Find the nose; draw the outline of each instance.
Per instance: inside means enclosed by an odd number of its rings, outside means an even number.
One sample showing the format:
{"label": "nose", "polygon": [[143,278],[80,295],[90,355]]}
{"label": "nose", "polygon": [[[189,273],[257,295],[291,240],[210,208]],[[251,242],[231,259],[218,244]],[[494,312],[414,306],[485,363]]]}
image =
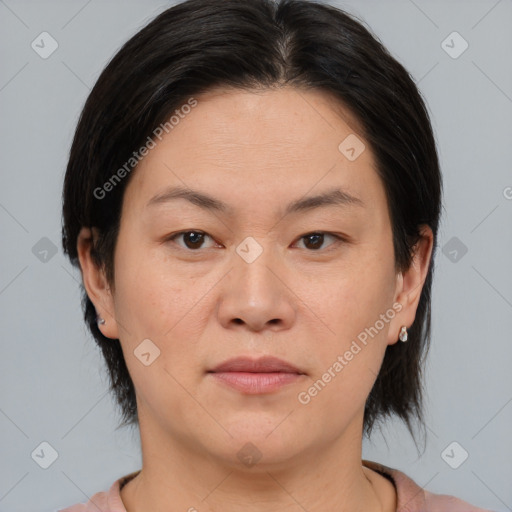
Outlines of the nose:
{"label": "nose", "polygon": [[265,248],[255,261],[246,260],[237,253],[233,254],[233,266],[231,270],[223,281],[223,287],[219,299],[218,314],[219,320],[223,327],[230,329],[247,329],[253,332],[286,330],[291,327],[295,319],[297,309],[296,304],[297,299],[290,287],[290,271],[278,260],[278,256],[271,253],[271,249]]}

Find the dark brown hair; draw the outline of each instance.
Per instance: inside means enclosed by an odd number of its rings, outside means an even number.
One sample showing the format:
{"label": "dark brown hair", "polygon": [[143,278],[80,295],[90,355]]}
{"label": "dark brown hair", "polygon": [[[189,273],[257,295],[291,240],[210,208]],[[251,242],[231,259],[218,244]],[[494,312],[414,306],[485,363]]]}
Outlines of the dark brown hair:
{"label": "dark brown hair", "polygon": [[[376,421],[396,413],[411,430],[411,425],[422,418],[422,363],[430,337],[431,323],[431,289],[441,203],[442,184],[435,142],[428,113],[417,87],[408,73],[361,23],[341,10],[319,2],[296,0],[189,0],[167,9],[125,43],[100,75],[83,108],[72,145],[64,183],[62,241],[64,250],[74,265],[78,266],[77,239],[81,227],[98,227],[100,236],[92,253],[98,265],[104,268],[112,290],[114,282],[114,253],[119,227],[123,193],[134,171],[100,199],[96,193],[166,119],[190,98],[217,86],[231,86],[243,90],[287,85],[327,92],[354,115],[362,127],[362,134],[371,147],[386,194],[392,226],[396,268],[399,272],[409,267],[421,224],[429,224],[434,234],[434,250],[414,322],[409,331],[409,341],[388,347],[378,376],[365,405],[364,430],[369,435]],[[123,425],[137,423],[137,407],[134,387],[125,363],[119,340],[105,338],[97,327],[95,308],[82,286],[85,320],[105,358],[113,391],[123,414]]]}

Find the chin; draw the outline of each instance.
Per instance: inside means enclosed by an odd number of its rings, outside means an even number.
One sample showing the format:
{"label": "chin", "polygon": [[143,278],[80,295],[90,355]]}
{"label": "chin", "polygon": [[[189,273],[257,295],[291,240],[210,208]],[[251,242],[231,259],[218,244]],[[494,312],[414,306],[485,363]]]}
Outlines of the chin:
{"label": "chin", "polygon": [[223,442],[212,447],[212,451],[215,452],[238,470],[243,469],[254,469],[267,470],[274,469],[296,457],[301,453],[308,444],[306,439],[301,439],[298,433],[306,431],[305,427],[296,430],[284,425],[286,421],[286,413],[277,418],[273,415],[261,415],[248,415],[244,421],[232,422],[227,429],[232,437],[223,436]]}

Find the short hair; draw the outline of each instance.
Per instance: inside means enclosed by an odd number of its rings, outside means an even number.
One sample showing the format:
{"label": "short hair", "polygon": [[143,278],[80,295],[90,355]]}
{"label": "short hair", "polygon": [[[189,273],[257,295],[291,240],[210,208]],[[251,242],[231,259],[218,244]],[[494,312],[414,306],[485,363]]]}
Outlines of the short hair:
{"label": "short hair", "polygon": [[[114,252],[119,229],[123,193],[134,172],[112,185],[105,197],[97,192],[170,115],[192,97],[218,86],[232,87],[239,90],[270,89],[284,85],[328,93],[333,100],[333,108],[341,106],[354,115],[375,158],[377,172],[384,187],[392,229],[396,272],[410,268],[414,249],[421,237],[419,226],[426,223],[433,230],[434,242],[431,260],[407,343],[397,343],[387,347],[381,368],[365,404],[363,432],[369,435],[376,421],[395,415],[403,420],[414,438],[412,426],[423,423],[423,363],[431,337],[431,289],[441,203],[442,183],[436,146],[427,108],[411,76],[361,21],[339,9],[323,3],[304,0],[188,0],[165,10],[125,43],[102,72],[85,103],[72,143],[63,188],[62,245],[72,264],[78,267],[77,238],[81,227],[97,227],[100,235],[92,250],[93,259],[105,272],[112,290],[114,282]],[[81,284],[84,320],[103,354],[109,374],[111,390],[122,413],[122,426],[138,423],[135,389],[127,368],[119,340],[106,339],[97,326],[95,308]]]}

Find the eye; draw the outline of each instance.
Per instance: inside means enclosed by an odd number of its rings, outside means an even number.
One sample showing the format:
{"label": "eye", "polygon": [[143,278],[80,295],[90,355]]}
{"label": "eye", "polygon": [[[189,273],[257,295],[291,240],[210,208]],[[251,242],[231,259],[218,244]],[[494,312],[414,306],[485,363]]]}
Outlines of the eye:
{"label": "eye", "polygon": [[335,241],[343,241],[342,237],[331,233],[319,232],[310,233],[302,236],[299,240],[305,240],[304,244],[306,248],[315,251],[321,249],[324,242],[326,236],[335,239]]}
{"label": "eye", "polygon": [[[212,237],[206,233],[199,230],[189,230],[176,233],[168,237],[167,240],[175,242],[179,247],[193,251],[213,247],[215,244]],[[328,245],[328,247],[334,243],[344,241],[344,238],[338,235],[332,233],[318,232],[312,232],[314,233],[309,233],[299,238],[300,242],[304,240],[304,247],[312,251],[318,251],[322,249],[325,241],[325,236],[334,240],[334,242]],[[209,246],[205,246],[204,243],[206,239],[210,239],[213,243]],[[180,238],[183,243],[176,243]]]}
{"label": "eye", "polygon": [[183,231],[170,236],[166,239],[170,241],[174,241],[181,237],[185,245],[177,244],[181,247],[185,249],[195,250],[203,248],[203,244],[206,237],[213,240],[210,236],[203,232],[198,230],[190,230],[188,231]]}

